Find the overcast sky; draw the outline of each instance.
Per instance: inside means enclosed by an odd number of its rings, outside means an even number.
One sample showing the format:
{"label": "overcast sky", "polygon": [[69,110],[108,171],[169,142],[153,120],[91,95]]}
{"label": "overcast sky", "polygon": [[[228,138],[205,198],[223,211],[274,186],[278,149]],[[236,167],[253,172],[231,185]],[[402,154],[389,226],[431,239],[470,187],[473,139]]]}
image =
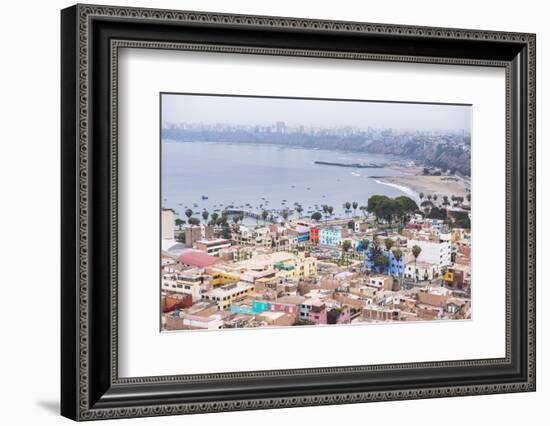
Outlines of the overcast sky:
{"label": "overcast sky", "polygon": [[269,125],[282,120],[289,126],[302,125],[306,127],[336,127],[351,126],[361,128],[371,127],[375,128],[426,129],[435,129],[470,130],[471,122],[471,107],[459,105],[338,101],[261,98],[162,94],[162,120],[171,123],[221,123],[237,125]]}

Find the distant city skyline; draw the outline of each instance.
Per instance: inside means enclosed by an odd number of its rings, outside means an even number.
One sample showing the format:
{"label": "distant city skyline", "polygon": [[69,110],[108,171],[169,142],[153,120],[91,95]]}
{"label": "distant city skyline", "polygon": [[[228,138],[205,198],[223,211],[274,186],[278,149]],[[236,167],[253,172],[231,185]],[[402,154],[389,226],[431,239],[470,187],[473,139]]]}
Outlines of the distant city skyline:
{"label": "distant city skyline", "polygon": [[230,96],[179,94],[162,94],[162,123],[178,124],[185,123],[200,123],[206,125],[259,126],[271,126],[279,122],[284,122],[286,126],[295,127],[299,126],[325,128],[339,128],[344,127],[406,130],[429,131],[438,130],[471,131],[471,105],[463,105],[406,103],[371,101],[347,101]]}

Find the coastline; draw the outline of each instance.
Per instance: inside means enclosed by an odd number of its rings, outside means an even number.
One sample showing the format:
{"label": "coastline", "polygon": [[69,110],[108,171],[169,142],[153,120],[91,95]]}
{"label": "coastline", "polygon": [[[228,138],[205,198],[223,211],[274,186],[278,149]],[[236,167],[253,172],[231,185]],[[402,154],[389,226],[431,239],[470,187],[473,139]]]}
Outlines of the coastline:
{"label": "coastline", "polygon": [[454,176],[435,176],[413,175],[404,175],[402,176],[375,177],[377,183],[388,185],[400,190],[408,194],[414,194],[415,199],[420,199],[419,194],[424,193],[425,195],[432,194],[436,194],[440,197],[446,195],[450,197],[454,195],[466,198],[468,193],[466,183],[464,179]]}
{"label": "coastline", "polygon": [[392,187],[399,190],[403,192],[408,196],[417,200],[417,201],[420,200],[419,193],[417,192],[412,188],[408,186],[403,185],[389,181],[385,180],[389,178],[376,178],[375,181],[376,183]]}

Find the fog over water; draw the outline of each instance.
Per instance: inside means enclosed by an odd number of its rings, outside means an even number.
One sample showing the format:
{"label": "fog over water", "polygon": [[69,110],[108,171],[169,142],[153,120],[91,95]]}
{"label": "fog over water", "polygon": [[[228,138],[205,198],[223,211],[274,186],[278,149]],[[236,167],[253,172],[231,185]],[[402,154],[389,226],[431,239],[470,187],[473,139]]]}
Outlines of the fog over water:
{"label": "fog over water", "polygon": [[186,122],[219,123],[235,125],[270,125],[278,121],[284,121],[287,125],[296,126],[345,127],[343,126],[423,130],[444,129],[469,131],[471,124],[471,105],[430,104],[328,100],[241,97],[235,96],[209,96],[170,94],[162,94],[162,121],[172,123]]}

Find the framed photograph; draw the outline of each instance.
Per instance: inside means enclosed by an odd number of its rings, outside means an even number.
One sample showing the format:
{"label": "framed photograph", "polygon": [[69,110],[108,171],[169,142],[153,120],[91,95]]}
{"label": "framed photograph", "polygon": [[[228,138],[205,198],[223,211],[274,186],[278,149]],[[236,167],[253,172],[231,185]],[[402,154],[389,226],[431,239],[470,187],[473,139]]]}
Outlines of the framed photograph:
{"label": "framed photograph", "polygon": [[74,420],[85,420],[535,391],[535,34],[114,7],[77,5],[61,11],[62,85],[62,342],[61,413]]}

